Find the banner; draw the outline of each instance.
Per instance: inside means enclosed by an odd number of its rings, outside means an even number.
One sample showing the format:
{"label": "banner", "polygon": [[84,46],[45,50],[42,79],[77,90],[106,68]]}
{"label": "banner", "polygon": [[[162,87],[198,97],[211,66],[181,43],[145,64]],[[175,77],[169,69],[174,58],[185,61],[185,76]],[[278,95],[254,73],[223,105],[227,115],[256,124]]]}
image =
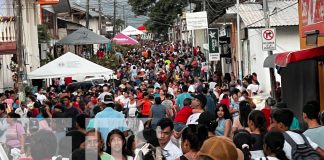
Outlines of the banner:
{"label": "banner", "polygon": [[59,3],[59,0],[38,0],[37,3],[43,5],[57,4]]}
{"label": "banner", "polygon": [[207,13],[208,12],[204,11],[202,12],[186,13],[186,20],[187,26],[187,30],[191,30],[206,29],[208,28]]}
{"label": "banner", "polygon": [[209,56],[209,61],[216,61],[220,60],[219,43],[219,30],[215,28],[212,28],[208,29],[208,40]]}
{"label": "banner", "polygon": [[302,16],[301,15],[302,21],[302,32],[303,36],[305,36],[305,32],[313,31],[315,30],[319,30],[320,32],[320,34],[324,34],[324,1],[322,0],[301,0],[301,4]]}

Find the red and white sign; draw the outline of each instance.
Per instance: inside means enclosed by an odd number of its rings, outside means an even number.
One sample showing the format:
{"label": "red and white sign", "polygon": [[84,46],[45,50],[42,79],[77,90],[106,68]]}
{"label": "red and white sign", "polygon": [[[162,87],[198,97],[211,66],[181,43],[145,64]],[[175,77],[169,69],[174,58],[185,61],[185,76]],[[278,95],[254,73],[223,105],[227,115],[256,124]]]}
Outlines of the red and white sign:
{"label": "red and white sign", "polygon": [[319,30],[320,32],[320,34],[324,34],[324,0],[301,0],[302,19],[302,32],[303,36],[305,36],[305,32],[313,31],[315,30]]}
{"label": "red and white sign", "polygon": [[270,28],[268,29],[263,29],[262,32],[262,47],[263,51],[269,51],[276,50],[276,34],[275,29]]}

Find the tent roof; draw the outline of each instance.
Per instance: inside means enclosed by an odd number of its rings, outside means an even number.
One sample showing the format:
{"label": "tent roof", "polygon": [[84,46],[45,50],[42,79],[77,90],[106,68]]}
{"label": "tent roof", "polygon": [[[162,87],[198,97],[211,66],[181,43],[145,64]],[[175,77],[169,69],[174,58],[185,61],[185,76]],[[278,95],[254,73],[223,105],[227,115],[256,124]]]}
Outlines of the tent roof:
{"label": "tent roof", "polygon": [[112,40],[113,42],[118,44],[125,45],[133,45],[138,44],[138,41],[128,36],[123,34],[124,33],[118,33]]}
{"label": "tent roof", "polygon": [[92,31],[85,28],[81,28],[76,31],[70,34],[59,41],[55,44],[64,45],[75,45],[92,44],[100,44],[109,43],[110,41],[110,40],[93,32]]}
{"label": "tent roof", "polygon": [[145,34],[143,32],[131,26],[128,26],[128,27],[124,29],[121,33],[122,33],[128,36],[129,35],[138,35]]}
{"label": "tent roof", "polygon": [[145,26],[143,25],[142,25],[137,28],[137,29],[143,32],[147,32],[147,30]]}
{"label": "tent roof", "polygon": [[112,75],[114,72],[111,70],[94,63],[79,56],[70,52],[69,52],[65,54],[45,65],[39,68],[28,74],[28,79],[36,79],[55,78],[66,77],[82,75],[86,76],[93,75]]}

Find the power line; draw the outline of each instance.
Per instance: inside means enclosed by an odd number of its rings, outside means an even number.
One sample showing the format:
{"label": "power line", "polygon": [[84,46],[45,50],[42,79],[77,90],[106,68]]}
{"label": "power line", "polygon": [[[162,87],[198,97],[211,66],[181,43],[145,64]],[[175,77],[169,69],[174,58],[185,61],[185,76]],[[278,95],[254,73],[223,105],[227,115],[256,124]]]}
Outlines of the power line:
{"label": "power line", "polygon": [[[283,8],[284,9],[281,9],[274,13],[269,14],[269,17],[278,13],[291,7],[295,5],[296,4],[298,4],[298,2],[296,2],[292,4]],[[264,20],[266,18],[262,18],[262,19],[256,21],[246,26],[247,27],[251,26],[259,22]]]}

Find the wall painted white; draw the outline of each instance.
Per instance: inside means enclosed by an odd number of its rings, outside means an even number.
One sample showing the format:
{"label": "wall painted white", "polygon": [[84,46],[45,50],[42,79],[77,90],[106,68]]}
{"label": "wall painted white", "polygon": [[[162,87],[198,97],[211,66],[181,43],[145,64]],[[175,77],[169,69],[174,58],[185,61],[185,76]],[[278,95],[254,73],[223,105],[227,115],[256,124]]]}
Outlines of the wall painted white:
{"label": "wall painted white", "polygon": [[[22,7],[23,31],[23,43],[25,50],[25,61],[27,65],[26,66],[27,73],[32,71],[38,68],[40,65],[38,42],[38,36],[37,26],[39,23],[39,5],[35,5],[33,0],[23,0],[22,3],[24,7]],[[13,89],[12,73],[9,68],[11,60],[12,55],[5,55],[1,56],[1,60],[2,58],[1,65],[2,63],[0,74],[0,92],[3,92],[5,90],[9,89]],[[0,14],[4,16],[13,14],[12,13],[12,11],[8,10],[3,10],[2,14]]]}
{"label": "wall painted white", "polygon": [[[262,51],[262,47],[261,30],[263,29],[248,29],[248,40],[243,41],[244,69],[244,74],[250,74],[254,72],[258,74],[258,79],[261,85],[261,89],[266,93],[269,93],[271,89],[270,82],[269,68],[263,68],[263,63],[265,59],[268,55],[268,52]],[[273,51],[274,54],[279,53],[290,51],[300,50],[299,31],[297,26],[286,26],[282,27],[276,27],[276,50]],[[280,82],[281,78],[277,73],[277,70],[275,70],[276,76],[276,80]],[[248,56],[248,49],[250,52],[250,56]],[[250,70],[248,64],[250,60]],[[247,44],[247,43],[249,43],[249,48]]]}

